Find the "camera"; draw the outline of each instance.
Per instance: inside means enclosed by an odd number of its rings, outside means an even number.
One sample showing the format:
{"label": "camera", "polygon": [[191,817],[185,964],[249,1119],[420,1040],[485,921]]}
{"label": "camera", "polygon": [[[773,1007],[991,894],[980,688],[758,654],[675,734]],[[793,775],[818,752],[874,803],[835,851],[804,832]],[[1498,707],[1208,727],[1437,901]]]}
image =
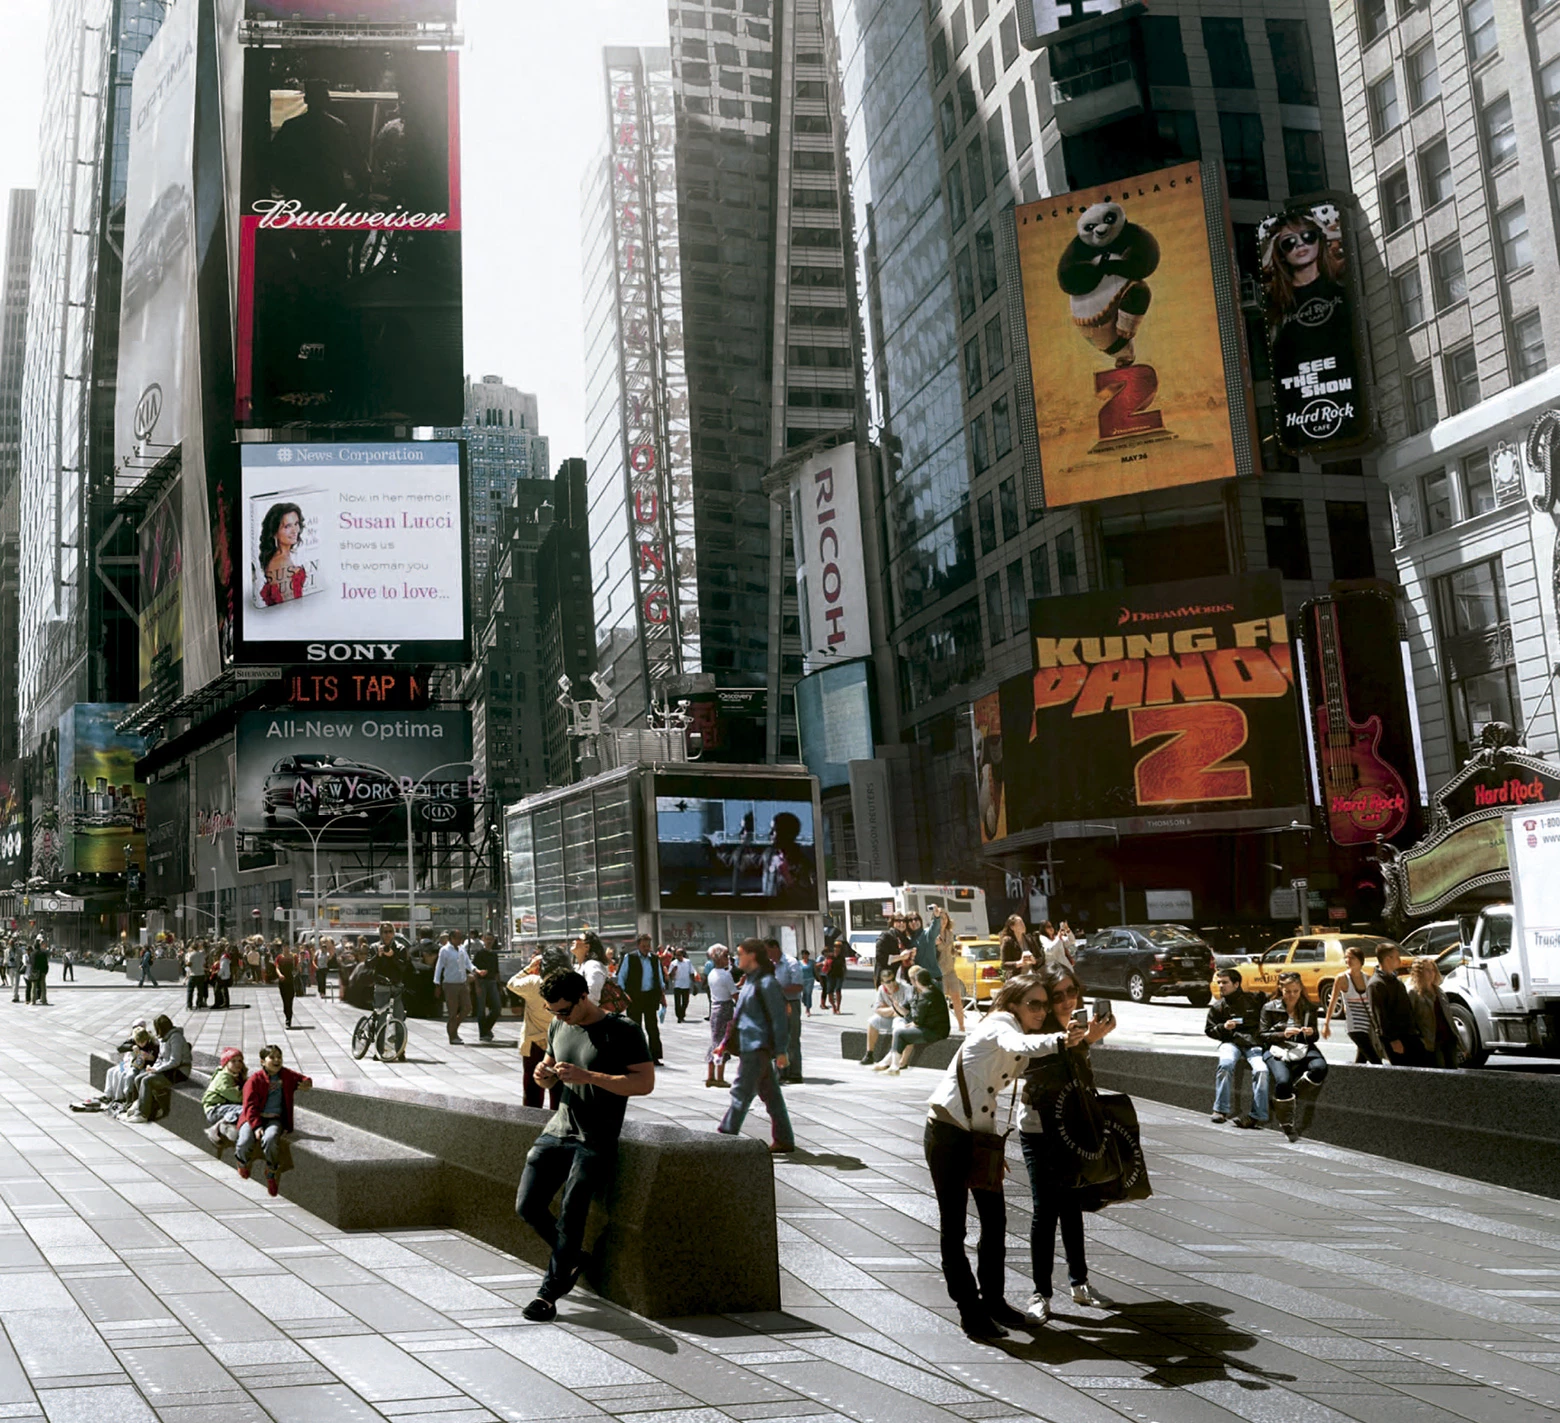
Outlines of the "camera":
{"label": "camera", "polygon": [[1089,1025],[1089,1014],[1087,1009],[1083,1007],[1079,1007],[1072,1012],[1070,1023],[1085,1028]]}

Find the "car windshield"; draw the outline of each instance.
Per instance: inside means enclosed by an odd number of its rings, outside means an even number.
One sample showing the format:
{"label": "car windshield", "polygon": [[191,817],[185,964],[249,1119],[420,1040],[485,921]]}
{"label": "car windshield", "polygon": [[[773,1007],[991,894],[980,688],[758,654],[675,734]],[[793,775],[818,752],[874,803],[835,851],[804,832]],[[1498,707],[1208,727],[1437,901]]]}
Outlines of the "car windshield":
{"label": "car windshield", "polygon": [[1139,931],[1144,937],[1157,946],[1197,946],[1200,942],[1188,930],[1180,926],[1165,925],[1151,927]]}

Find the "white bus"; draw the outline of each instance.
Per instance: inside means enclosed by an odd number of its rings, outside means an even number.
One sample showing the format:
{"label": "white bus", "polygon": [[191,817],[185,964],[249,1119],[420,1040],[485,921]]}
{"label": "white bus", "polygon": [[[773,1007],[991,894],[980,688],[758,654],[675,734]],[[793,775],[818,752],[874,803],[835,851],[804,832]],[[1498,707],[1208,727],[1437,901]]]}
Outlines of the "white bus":
{"label": "white bus", "polygon": [[973,886],[921,884],[894,885],[887,882],[829,881],[828,886],[829,919],[844,930],[855,954],[870,958],[877,940],[895,913],[918,914],[927,919],[930,904],[939,904],[947,909],[958,939],[989,938],[985,891]]}

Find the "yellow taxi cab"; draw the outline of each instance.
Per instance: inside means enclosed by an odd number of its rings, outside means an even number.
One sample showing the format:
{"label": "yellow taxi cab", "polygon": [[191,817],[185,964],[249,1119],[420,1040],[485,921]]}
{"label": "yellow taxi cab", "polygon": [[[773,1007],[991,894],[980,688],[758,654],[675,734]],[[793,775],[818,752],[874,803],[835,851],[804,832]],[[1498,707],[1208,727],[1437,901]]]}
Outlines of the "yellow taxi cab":
{"label": "yellow taxi cab", "polygon": [[[1377,953],[1384,946],[1395,946],[1395,941],[1379,936],[1323,931],[1283,939],[1272,945],[1253,961],[1233,964],[1233,968],[1241,975],[1241,988],[1271,996],[1278,992],[1278,974],[1289,970],[1300,975],[1303,991],[1309,1000],[1323,1008],[1329,1001],[1334,981],[1345,970],[1344,949],[1355,946],[1363,952],[1367,976],[1374,972]],[[1217,974],[1209,985],[1216,996],[1218,992]]]}
{"label": "yellow taxi cab", "polygon": [[1005,978],[999,941],[995,937],[971,938],[961,936],[957,944],[956,970],[966,1001],[972,1000],[979,1005],[987,1005],[1000,989]]}

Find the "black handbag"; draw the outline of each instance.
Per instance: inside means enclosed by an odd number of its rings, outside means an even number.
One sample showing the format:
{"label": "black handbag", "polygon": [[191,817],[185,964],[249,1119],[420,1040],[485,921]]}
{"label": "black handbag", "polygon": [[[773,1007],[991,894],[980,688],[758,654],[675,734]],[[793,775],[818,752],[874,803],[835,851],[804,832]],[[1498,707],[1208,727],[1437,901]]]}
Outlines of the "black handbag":
{"label": "black handbag", "polygon": [[956,1061],[956,1073],[966,1117],[971,1123],[971,1160],[967,1184],[972,1191],[1002,1192],[1007,1171],[1006,1142],[1012,1131],[1011,1125],[1006,1133],[976,1130],[973,1125],[974,1112],[963,1068],[962,1047]]}
{"label": "black handbag", "polygon": [[1065,1050],[1037,1062],[1025,1080],[1025,1101],[1042,1119],[1041,1138],[1054,1182],[1058,1187],[1076,1192],[1083,1210],[1096,1211],[1116,1201],[1148,1199],[1152,1192],[1140,1144],[1137,1116],[1131,1098],[1123,1094],[1100,1094],[1093,1085],[1092,1072],[1081,1076],[1070,1052]]}

